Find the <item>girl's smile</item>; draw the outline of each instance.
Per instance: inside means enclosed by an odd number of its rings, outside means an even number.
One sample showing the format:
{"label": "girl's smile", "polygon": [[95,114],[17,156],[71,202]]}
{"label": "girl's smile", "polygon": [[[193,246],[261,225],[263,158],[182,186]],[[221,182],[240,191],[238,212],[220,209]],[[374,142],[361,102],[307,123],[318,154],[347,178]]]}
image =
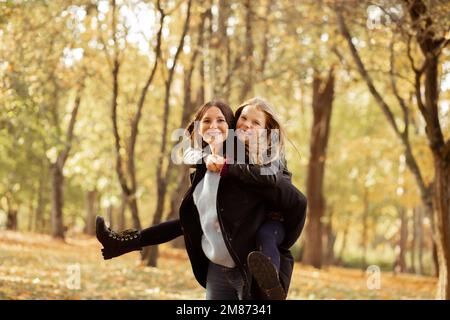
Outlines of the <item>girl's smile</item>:
{"label": "girl's smile", "polygon": [[237,122],[236,127],[236,133],[239,139],[243,141],[247,141],[253,137],[257,137],[262,133],[266,126],[266,117],[264,113],[256,107],[251,105],[247,105],[243,110]]}

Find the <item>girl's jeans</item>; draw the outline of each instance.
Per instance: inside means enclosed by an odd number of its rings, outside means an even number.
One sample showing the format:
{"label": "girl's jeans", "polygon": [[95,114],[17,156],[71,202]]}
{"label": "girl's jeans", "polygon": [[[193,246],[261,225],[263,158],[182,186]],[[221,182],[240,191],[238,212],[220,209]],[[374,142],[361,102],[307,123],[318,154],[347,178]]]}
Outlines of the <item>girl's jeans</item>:
{"label": "girl's jeans", "polygon": [[280,221],[272,220],[268,220],[262,224],[258,231],[257,236],[257,249],[267,256],[272,262],[276,268],[279,273],[280,267],[280,255],[278,247],[280,245],[284,238],[285,233],[283,225]]}

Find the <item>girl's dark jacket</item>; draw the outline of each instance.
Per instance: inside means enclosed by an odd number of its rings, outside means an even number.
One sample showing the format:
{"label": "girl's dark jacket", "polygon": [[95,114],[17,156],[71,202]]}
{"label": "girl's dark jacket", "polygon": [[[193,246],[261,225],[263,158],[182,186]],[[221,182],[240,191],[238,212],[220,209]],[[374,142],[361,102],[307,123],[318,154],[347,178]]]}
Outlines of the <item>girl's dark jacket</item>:
{"label": "girl's dark jacket", "polygon": [[[245,281],[244,290],[244,299],[262,299],[256,283],[252,281],[247,265],[247,255],[252,251],[256,250],[256,235],[259,228],[266,219],[267,213],[273,211],[281,212],[284,218],[285,236],[284,240],[280,247],[280,279],[284,289],[288,291],[292,274],[294,261],[289,249],[299,237],[304,225],[307,205],[305,196],[291,183],[290,176],[282,171],[276,172],[272,175],[260,175],[255,172],[255,167],[243,164],[229,164],[227,168],[227,174],[220,179],[217,194],[217,210],[219,222],[225,242],[237,266],[241,272]],[[193,192],[198,183],[202,180],[207,170],[205,164],[196,164],[196,170],[191,175],[191,185],[183,198],[179,211],[179,219],[166,222],[148,228],[154,230],[142,245],[153,245],[163,243],[183,235],[186,248],[194,274],[198,282],[205,288],[209,261],[203,252],[201,244],[202,232],[198,211],[193,199]],[[251,186],[258,183],[258,187]]]}

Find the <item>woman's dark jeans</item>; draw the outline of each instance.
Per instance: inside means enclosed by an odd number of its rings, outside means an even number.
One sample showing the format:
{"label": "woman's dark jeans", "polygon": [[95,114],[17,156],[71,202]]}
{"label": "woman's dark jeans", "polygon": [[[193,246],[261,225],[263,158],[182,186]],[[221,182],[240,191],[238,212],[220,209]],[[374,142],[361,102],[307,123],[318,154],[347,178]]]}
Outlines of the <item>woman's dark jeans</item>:
{"label": "woman's dark jeans", "polygon": [[243,292],[244,282],[241,273],[238,268],[230,268],[209,262],[207,277],[206,290],[206,300],[243,300]]}

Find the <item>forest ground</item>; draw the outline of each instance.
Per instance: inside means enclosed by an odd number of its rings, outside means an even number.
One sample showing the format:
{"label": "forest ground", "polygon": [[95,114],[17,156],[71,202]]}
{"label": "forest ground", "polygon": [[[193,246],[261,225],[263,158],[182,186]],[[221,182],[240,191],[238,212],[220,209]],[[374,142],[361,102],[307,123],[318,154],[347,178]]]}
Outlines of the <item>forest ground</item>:
{"label": "forest ground", "polygon": [[[0,235],[0,299],[166,299],[170,300],[187,299],[204,299],[204,289],[195,281],[185,250],[172,248],[169,244],[160,245],[158,268],[147,267],[140,264],[139,253],[135,252],[107,261],[103,260],[100,251],[101,246],[95,238],[82,235],[67,237],[65,242],[54,240],[48,235],[7,231],[1,230]],[[301,299],[433,299],[437,282],[436,278],[407,274],[381,273],[380,290],[369,290],[367,286],[367,276],[363,270],[334,267],[328,267],[321,270],[296,263],[288,299],[294,300]],[[76,282],[78,273],[80,281]]]}

